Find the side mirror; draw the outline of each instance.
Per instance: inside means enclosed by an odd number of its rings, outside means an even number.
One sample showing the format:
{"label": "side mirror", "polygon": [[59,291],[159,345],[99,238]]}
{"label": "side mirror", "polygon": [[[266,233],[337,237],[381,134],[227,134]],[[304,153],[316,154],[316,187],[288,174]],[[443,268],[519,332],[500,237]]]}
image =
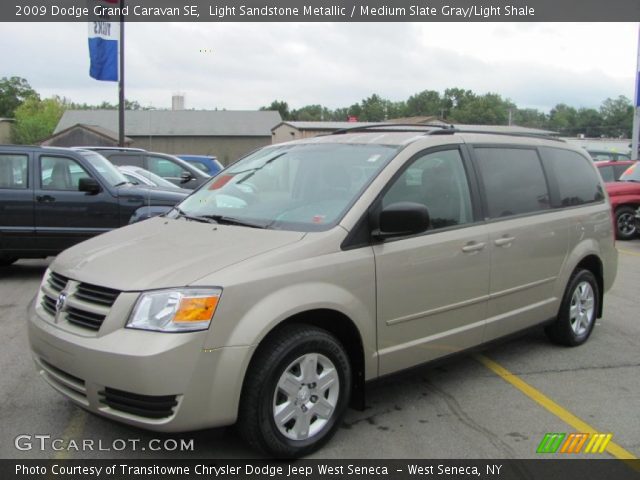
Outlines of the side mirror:
{"label": "side mirror", "polygon": [[192,179],[193,178],[195,178],[188,172],[183,172],[180,177],[180,183],[186,183]]}
{"label": "side mirror", "polygon": [[391,237],[411,235],[424,232],[430,227],[430,219],[427,207],[423,204],[410,202],[399,202],[387,206],[380,212],[379,221],[379,230],[373,232],[374,237],[383,239]]}
{"label": "side mirror", "polygon": [[93,178],[80,178],[78,185],[78,190],[86,193],[92,195],[99,193],[101,191],[101,187],[99,183]]}

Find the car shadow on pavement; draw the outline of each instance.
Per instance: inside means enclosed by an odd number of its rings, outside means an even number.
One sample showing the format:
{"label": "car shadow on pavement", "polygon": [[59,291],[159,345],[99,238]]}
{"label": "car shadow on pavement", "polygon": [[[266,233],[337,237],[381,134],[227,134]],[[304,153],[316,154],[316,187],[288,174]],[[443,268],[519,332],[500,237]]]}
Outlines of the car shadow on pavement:
{"label": "car shadow on pavement", "polygon": [[49,259],[37,260],[21,260],[10,266],[6,267],[0,267],[0,281],[5,279],[20,280],[27,280],[42,277],[51,260]]}

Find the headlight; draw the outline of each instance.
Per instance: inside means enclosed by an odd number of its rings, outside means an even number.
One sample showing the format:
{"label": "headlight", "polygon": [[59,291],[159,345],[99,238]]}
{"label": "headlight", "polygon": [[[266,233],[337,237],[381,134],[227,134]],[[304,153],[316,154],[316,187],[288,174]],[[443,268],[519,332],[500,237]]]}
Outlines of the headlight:
{"label": "headlight", "polygon": [[160,290],[141,294],[125,327],[129,328],[167,332],[179,332],[203,330],[208,329],[212,318],[215,312],[222,290],[218,288],[187,288],[183,289]]}

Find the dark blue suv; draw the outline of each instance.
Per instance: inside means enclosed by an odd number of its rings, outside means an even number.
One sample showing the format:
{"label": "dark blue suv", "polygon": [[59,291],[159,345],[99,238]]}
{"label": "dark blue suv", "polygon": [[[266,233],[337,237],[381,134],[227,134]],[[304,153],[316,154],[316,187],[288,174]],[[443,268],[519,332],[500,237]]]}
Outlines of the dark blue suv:
{"label": "dark blue suv", "polygon": [[156,187],[134,186],[107,160],[97,152],[48,147],[0,145],[0,266],[9,265],[20,258],[42,258],[56,254],[73,245],[101,233],[168,211],[177,203],[186,197],[185,193]]}

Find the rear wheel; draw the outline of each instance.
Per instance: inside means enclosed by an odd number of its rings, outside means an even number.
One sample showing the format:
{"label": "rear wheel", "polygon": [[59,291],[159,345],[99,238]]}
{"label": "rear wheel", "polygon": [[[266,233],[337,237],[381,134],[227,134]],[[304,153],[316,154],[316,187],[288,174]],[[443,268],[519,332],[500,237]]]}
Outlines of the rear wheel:
{"label": "rear wheel", "polygon": [[255,448],[275,457],[297,457],[311,453],[322,445],[333,435],[346,409],[349,400],[351,387],[351,370],[348,356],[340,342],[325,330],[307,325],[291,325],[285,327],[259,349],[252,363],[244,385],[239,414],[238,429],[245,440]]}
{"label": "rear wheel", "polygon": [[627,206],[623,206],[616,209],[616,235],[619,240],[631,240],[637,235],[637,228],[635,218],[635,212],[634,208]]}
{"label": "rear wheel", "polygon": [[591,271],[585,270],[577,270],[571,277],[563,298],[558,316],[555,322],[546,328],[546,333],[553,342],[569,346],[578,346],[587,341],[595,325],[599,304],[599,287],[595,277]]}

